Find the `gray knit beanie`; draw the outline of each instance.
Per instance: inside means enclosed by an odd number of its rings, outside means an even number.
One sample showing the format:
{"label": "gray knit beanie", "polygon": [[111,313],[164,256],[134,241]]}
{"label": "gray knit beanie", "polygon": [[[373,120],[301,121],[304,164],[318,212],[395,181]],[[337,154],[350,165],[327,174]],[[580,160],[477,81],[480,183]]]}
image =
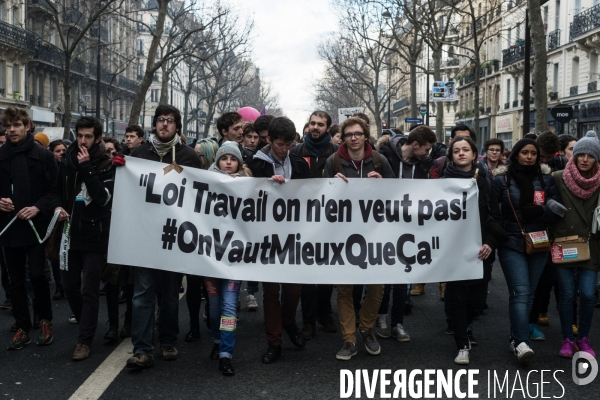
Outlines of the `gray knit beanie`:
{"label": "gray knit beanie", "polygon": [[225,141],[221,146],[216,152],[215,161],[217,167],[220,159],[226,155],[231,155],[237,159],[239,164],[243,164],[241,153],[239,149],[239,146],[237,142],[229,141]]}
{"label": "gray knit beanie", "polygon": [[573,156],[580,154],[587,154],[593,157],[600,162],[600,142],[595,132],[593,131],[588,131],[584,137],[577,141],[574,147],[573,152]]}

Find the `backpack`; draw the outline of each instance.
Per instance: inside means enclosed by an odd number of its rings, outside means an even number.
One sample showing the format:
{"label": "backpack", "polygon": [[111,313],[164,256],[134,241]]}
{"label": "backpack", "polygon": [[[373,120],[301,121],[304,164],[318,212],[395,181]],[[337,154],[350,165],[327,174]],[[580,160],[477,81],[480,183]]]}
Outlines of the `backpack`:
{"label": "backpack", "polygon": [[[382,174],[382,167],[381,156],[377,151],[373,151],[371,156],[373,161],[374,166],[374,170],[380,174]],[[336,174],[341,172],[342,171],[341,162],[341,157],[340,157],[338,152],[336,151],[333,155],[333,167]]]}

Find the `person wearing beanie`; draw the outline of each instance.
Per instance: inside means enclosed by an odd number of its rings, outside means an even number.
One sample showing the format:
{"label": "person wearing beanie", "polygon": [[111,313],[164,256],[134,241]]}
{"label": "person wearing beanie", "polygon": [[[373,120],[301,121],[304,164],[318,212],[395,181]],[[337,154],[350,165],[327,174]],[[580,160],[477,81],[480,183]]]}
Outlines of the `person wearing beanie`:
{"label": "person wearing beanie", "polygon": [[[236,340],[237,306],[242,282],[238,280],[233,280],[205,277],[204,284],[208,295],[210,311],[209,313],[211,333],[214,343],[209,357],[214,360],[219,360],[219,369],[223,375],[234,375],[234,369],[231,361]],[[233,178],[240,177],[251,177],[252,173],[244,164],[237,142],[225,141],[217,151],[215,161],[208,170],[227,175]]]}
{"label": "person wearing beanie", "polygon": [[[598,261],[600,254],[600,233],[590,234],[594,211],[598,202],[600,190],[600,171],[598,161],[600,157],[600,142],[594,132],[590,131],[576,143],[573,149],[573,156],[568,162],[564,170],[552,173],[556,182],[566,210],[565,216],[551,225],[553,237],[576,236],[588,238],[591,258],[586,261],[556,264],[555,268],[558,288],[560,293],[558,304],[563,340],[559,353],[560,357],[571,358],[576,351],[584,351],[595,357],[595,354],[591,347],[589,337],[595,302],[595,287],[599,268]],[[573,305],[578,293],[580,302],[578,337],[575,341],[572,325],[574,318]]]}
{"label": "person wearing beanie", "polygon": [[34,135],[34,141],[39,145],[40,145],[44,148],[48,148],[50,141],[48,135],[42,132],[40,132]]}
{"label": "person wearing beanie", "polygon": [[562,201],[555,182],[550,173],[550,168],[544,164],[540,164],[539,147],[534,139],[524,138],[515,144],[511,153],[509,165],[498,167],[492,184],[493,194],[500,204],[504,227],[509,239],[498,245],[499,260],[508,285],[509,292],[510,340],[510,349],[517,356],[520,363],[527,363],[534,355],[530,345],[530,332],[529,317],[536,287],[548,258],[548,253],[527,254],[522,232],[534,232],[547,231],[549,223],[563,216],[566,209],[562,205]]}

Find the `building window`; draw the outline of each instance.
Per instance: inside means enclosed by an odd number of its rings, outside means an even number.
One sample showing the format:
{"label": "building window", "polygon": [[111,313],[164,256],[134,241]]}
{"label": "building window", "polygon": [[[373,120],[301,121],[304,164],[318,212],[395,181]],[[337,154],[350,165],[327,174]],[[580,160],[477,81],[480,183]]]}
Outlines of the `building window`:
{"label": "building window", "polygon": [[519,78],[517,77],[515,77],[514,82],[514,100],[518,100],[519,84]]}
{"label": "building window", "polygon": [[511,81],[509,78],[507,81],[507,86],[506,84],[507,89],[507,93],[506,100],[507,103],[510,103],[511,99],[510,95],[511,93]]}
{"label": "building window", "polygon": [[553,67],[553,92],[558,92],[559,84],[559,63],[555,63]]}
{"label": "building window", "polygon": [[555,30],[560,28],[560,14],[561,2],[560,0],[556,0],[555,3],[555,19],[554,23],[555,27],[554,28]]}
{"label": "building window", "polygon": [[578,86],[579,82],[579,58],[575,57],[572,61],[572,70],[571,83],[571,87],[575,87]]}
{"label": "building window", "polygon": [[590,52],[590,57],[589,55],[590,63],[590,69],[589,80],[592,81],[597,81],[598,79],[598,55]]}
{"label": "building window", "polygon": [[4,65],[4,61],[0,61],[0,89],[5,89],[4,80],[4,74],[5,70]]}
{"label": "building window", "polygon": [[57,101],[58,96],[57,89],[57,83],[56,78],[52,78],[50,81],[50,101],[52,102]]}
{"label": "building window", "polygon": [[151,102],[158,102],[159,100],[160,95],[159,94],[159,89],[151,89]]}
{"label": "building window", "polygon": [[20,92],[20,87],[19,70],[19,66],[15,64],[13,66],[13,93],[16,92]]}

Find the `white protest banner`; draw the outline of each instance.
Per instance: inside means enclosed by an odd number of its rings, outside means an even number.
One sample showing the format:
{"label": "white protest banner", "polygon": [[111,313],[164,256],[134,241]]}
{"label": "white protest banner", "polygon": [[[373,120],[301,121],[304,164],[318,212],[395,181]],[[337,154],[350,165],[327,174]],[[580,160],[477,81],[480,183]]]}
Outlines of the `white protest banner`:
{"label": "white protest banner", "polygon": [[226,279],[274,282],[348,284],[436,282],[479,278],[483,276],[482,263],[477,258],[481,243],[476,184],[468,179],[418,180],[383,179],[324,179],[293,180],[281,185],[268,179],[239,178],[187,167],[180,175],[174,171],[164,174],[165,164],[128,157],[126,166],[117,169],[108,257],[110,263],[139,266]]}

